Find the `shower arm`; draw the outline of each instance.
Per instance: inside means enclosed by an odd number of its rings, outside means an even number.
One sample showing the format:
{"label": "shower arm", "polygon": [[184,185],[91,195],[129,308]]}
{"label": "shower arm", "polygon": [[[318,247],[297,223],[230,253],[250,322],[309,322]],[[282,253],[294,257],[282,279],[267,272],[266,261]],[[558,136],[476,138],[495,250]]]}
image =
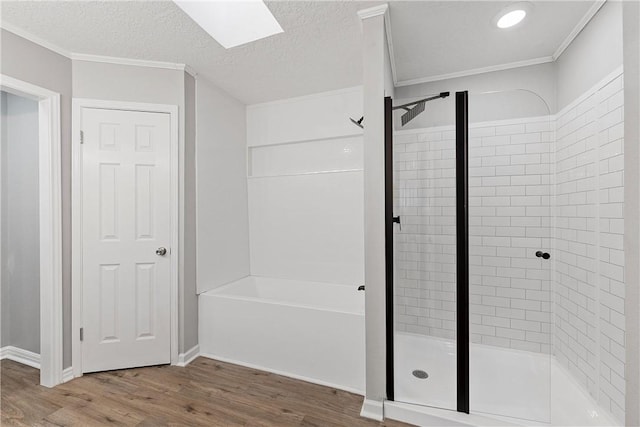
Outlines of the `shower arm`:
{"label": "shower arm", "polygon": [[405,111],[409,111],[408,107],[416,105],[423,102],[427,103],[426,102],[442,98],[447,98],[450,94],[450,92],[443,92],[438,95],[436,95],[415,101],[394,107],[393,106],[392,110],[404,109]]}

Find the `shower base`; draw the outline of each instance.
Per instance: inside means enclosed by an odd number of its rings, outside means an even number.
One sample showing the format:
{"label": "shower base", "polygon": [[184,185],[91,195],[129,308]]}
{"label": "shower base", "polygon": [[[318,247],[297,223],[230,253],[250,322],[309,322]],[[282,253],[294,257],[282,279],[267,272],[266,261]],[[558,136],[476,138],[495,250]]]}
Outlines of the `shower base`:
{"label": "shower base", "polygon": [[[524,425],[558,425],[609,426],[619,424],[588,395],[553,358],[548,355],[477,344],[470,344],[470,404],[472,413]],[[436,408],[456,410],[456,346],[454,341],[405,333],[395,333],[395,402],[416,405],[426,405]],[[428,374],[428,378],[418,378],[413,373],[418,369]]]}

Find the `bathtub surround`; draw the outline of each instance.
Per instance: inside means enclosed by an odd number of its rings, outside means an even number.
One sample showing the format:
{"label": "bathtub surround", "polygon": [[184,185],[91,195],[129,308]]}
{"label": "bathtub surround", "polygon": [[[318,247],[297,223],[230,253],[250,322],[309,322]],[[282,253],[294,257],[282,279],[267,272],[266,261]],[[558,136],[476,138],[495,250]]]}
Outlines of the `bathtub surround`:
{"label": "bathtub surround", "polygon": [[251,275],[356,286],[363,283],[363,196],[362,130],[350,122],[349,117],[360,116],[362,111],[362,88],[351,88],[343,90],[249,106],[247,110],[248,189],[251,268]]}
{"label": "bathtub surround", "polygon": [[[362,394],[364,390],[364,294],[356,289],[363,284],[363,191],[362,130],[351,123],[349,117],[362,115],[362,88],[357,87],[248,106],[246,110],[246,145],[242,147],[245,136],[238,121],[241,115],[231,101],[225,103],[230,118],[214,127],[207,123],[207,109],[200,115],[198,157],[200,162],[198,191],[203,198],[199,206],[199,219],[214,215],[221,219],[242,208],[242,193],[248,210],[248,233],[244,232],[242,215],[229,221],[244,241],[232,243],[228,267],[206,265],[208,249],[201,256],[199,266],[199,353],[204,356],[227,361]],[[217,235],[219,240],[233,237],[228,224],[207,225],[199,246],[207,245]],[[208,199],[212,193],[206,177],[220,181],[214,192],[231,192],[232,213],[226,205],[214,209],[217,198]],[[232,162],[217,172],[204,169],[216,156],[222,162],[222,154],[233,153]],[[228,137],[208,146],[205,138],[215,135],[221,127]],[[237,169],[222,175],[226,167]]]}

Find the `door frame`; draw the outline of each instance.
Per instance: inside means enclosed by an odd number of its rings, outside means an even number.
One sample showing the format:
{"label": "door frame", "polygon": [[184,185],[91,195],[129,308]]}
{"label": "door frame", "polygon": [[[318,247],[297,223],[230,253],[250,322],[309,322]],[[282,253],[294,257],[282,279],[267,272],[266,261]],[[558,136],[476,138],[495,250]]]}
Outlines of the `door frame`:
{"label": "door frame", "polygon": [[82,176],[83,170],[81,136],[82,112],[83,108],[89,108],[158,113],[170,114],[170,234],[171,238],[170,247],[170,358],[172,366],[178,363],[178,326],[180,250],[179,245],[179,216],[183,203],[179,195],[179,188],[184,170],[180,153],[178,105],[142,103],[78,98],[74,98],[72,102],[72,239],[72,364],[74,377],[83,376],[82,359],[82,344],[80,338],[80,329],[82,325],[83,256],[82,213],[83,204],[82,195]]}
{"label": "door frame", "polygon": [[39,239],[40,272],[39,283],[40,303],[40,384],[47,387],[52,387],[63,382],[63,318],[62,295],[62,210],[60,94],[0,73],[0,87],[4,91],[38,101],[39,169]]}

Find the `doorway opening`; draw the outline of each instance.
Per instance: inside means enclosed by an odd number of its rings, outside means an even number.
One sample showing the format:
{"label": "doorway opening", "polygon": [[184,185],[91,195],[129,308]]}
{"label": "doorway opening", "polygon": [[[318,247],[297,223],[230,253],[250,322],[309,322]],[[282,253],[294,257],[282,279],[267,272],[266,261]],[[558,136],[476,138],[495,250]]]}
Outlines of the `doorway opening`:
{"label": "doorway opening", "polygon": [[60,95],[46,89],[3,75],[0,80],[2,111],[0,162],[1,184],[0,196],[2,208],[0,214],[1,254],[2,266],[1,279],[2,327],[0,356],[40,369],[40,384],[51,388],[63,381],[62,304],[61,176],[60,171]]}

